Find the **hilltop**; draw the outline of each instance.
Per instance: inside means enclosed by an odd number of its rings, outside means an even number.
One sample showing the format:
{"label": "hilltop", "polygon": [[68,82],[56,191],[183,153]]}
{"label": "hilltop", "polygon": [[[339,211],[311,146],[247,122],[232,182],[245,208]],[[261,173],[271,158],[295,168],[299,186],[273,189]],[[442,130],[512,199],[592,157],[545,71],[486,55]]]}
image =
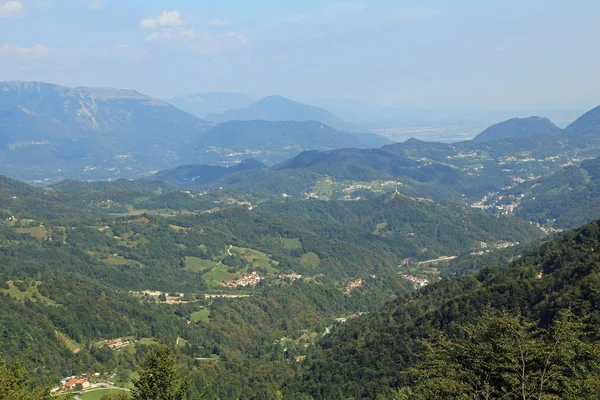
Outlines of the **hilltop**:
{"label": "hilltop", "polygon": [[[373,135],[358,135],[340,131],[321,122],[311,121],[294,121],[290,120],[282,121],[250,120],[252,121],[232,121],[221,123],[209,131],[201,140],[202,146],[209,148],[213,147],[229,149],[234,152],[245,152],[249,154],[257,152],[261,158],[260,152],[283,153],[295,155],[304,150],[327,150],[341,148],[363,148],[391,143],[387,139]],[[365,137],[371,141],[363,140]]]}
{"label": "hilltop", "polygon": [[550,135],[559,133],[563,131],[548,119],[540,117],[530,117],[528,118],[514,118],[491,126],[483,131],[472,140],[476,142],[484,142],[513,137],[525,137],[541,135]]}
{"label": "hilltop", "polygon": [[237,120],[254,120],[277,121],[315,121],[343,131],[356,131],[361,132],[365,130],[346,122],[324,109],[297,102],[280,96],[269,96],[250,104],[246,107],[227,111],[220,114],[210,114],[206,116],[207,119],[213,121],[221,123],[222,122]]}
{"label": "hilltop", "polygon": [[204,165],[190,165],[182,166],[156,173],[150,178],[171,183],[181,187],[199,186],[217,182],[225,178],[230,175],[242,172],[254,171],[267,168],[266,165],[258,161],[250,159],[247,159],[233,166],[227,167]]}

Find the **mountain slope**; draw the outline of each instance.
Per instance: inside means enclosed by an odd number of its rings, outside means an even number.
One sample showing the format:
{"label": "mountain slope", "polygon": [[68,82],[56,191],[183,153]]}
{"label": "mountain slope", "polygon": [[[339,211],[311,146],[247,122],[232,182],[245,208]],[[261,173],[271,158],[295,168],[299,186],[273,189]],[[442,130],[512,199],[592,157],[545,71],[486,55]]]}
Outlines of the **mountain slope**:
{"label": "mountain slope", "polygon": [[514,194],[524,196],[515,210],[515,214],[523,218],[544,224],[548,223],[557,228],[573,228],[600,217],[600,158],[583,161],[580,166],[569,166],[546,177],[542,177],[531,184],[515,188]]}
{"label": "mountain slope", "polygon": [[204,165],[189,165],[158,172],[150,178],[163,181],[183,187],[199,186],[217,182],[222,179],[230,175],[240,172],[245,172],[254,171],[267,168],[267,166],[255,160],[247,159],[234,166],[227,167]]}
{"label": "mountain slope", "polygon": [[335,329],[321,342],[319,347],[307,360],[303,378],[289,385],[289,393],[301,392],[316,399],[375,398],[379,395],[391,397],[391,389],[415,384],[405,372],[422,358],[425,349],[419,340],[434,336],[439,329],[451,338],[462,333],[461,326],[479,320],[490,308],[519,314],[546,327],[560,311],[569,309],[579,317],[586,317],[588,339],[597,343],[599,335],[600,299],[596,294],[600,288],[600,254],[593,250],[600,245],[600,222],[596,221],[540,247],[512,264],[499,267],[488,267],[475,274],[452,280],[443,281],[390,303],[377,312],[357,318]]}
{"label": "mountain slope", "polygon": [[118,176],[121,171],[133,174],[137,171],[170,166],[177,158],[184,157],[189,153],[188,143],[202,135],[209,124],[166,103],[133,91],[105,88],[71,88],[39,82],[0,82],[0,158],[4,165],[2,172],[28,179],[51,177],[59,180],[61,176],[76,177]]}
{"label": "mountain slope", "polygon": [[566,128],[566,132],[571,135],[576,134],[581,134],[598,133],[600,130],[600,106],[599,106],[587,112],[572,123]]}
{"label": "mountain slope", "polygon": [[[564,130],[565,134],[568,138],[569,142],[586,149],[598,147],[600,140],[600,106],[587,112],[572,123]],[[591,154],[595,156],[597,154]]]}
{"label": "mountain slope", "polygon": [[240,182],[233,182],[240,191],[265,191],[272,194],[302,196],[314,193],[320,182],[343,185],[349,190],[359,182],[361,186],[367,186],[375,181],[386,181],[403,193],[415,196],[432,198],[439,201],[448,201],[476,203],[536,176],[546,176],[561,169],[563,165],[576,162],[583,157],[597,157],[600,153],[600,129],[594,129],[594,109],[570,129],[585,125],[588,133],[579,135],[558,129],[548,120],[537,118],[516,121],[524,135],[533,133],[526,128],[533,124],[539,128],[534,136],[515,136],[515,131],[506,126],[489,129],[493,137],[495,129],[510,135],[501,137],[497,136],[484,141],[472,140],[449,144],[411,139],[404,142],[387,145],[377,149],[347,149],[326,151],[307,151],[274,166],[268,171]]}
{"label": "mountain slope", "polygon": [[340,131],[319,122],[311,121],[275,121],[254,120],[250,121],[232,121],[221,123],[210,130],[194,144],[196,148],[203,149],[197,155],[202,158],[214,159],[218,156],[232,161],[252,157],[264,163],[272,164],[294,156],[305,150],[327,150],[341,148],[365,148],[389,142],[387,140],[373,135],[368,135],[365,140],[353,134]]}
{"label": "mountain slope", "polygon": [[166,101],[178,108],[200,118],[205,118],[209,114],[216,114],[225,112],[229,110],[243,108],[249,105],[254,100],[251,96],[239,93],[217,92],[209,92],[205,93],[199,93],[191,95],[168,99]]}
{"label": "mountain slope", "polygon": [[222,122],[237,120],[255,120],[278,121],[316,121],[330,126],[343,131],[364,131],[364,130],[346,122],[324,109],[304,104],[290,100],[280,96],[268,96],[243,108],[230,110],[220,114],[211,114],[206,117],[209,121]]}
{"label": "mountain slope", "polygon": [[535,117],[530,117],[528,118],[515,118],[493,125],[486,129],[474,138],[473,141],[478,142],[484,142],[512,137],[524,137],[540,135],[556,134],[561,132],[561,129],[554,124],[547,118]]}
{"label": "mountain slope", "polygon": [[[209,383],[217,398],[271,398],[280,383],[300,366],[289,360],[311,351],[311,346],[340,316],[372,311],[413,287],[398,274],[398,263],[407,256],[422,257],[468,252],[480,247],[480,241],[526,241],[541,234],[534,226],[514,218],[492,216],[459,206],[438,204],[394,194],[367,201],[348,202],[284,199],[252,205],[221,190],[198,195],[174,190],[158,181],[68,182],[39,189],[0,176],[0,323],[3,339],[0,343],[0,351],[9,364],[20,360],[39,382],[89,371],[128,374],[135,359],[154,341],[175,344],[181,368],[192,378],[199,392]],[[254,272],[264,277],[257,286],[226,288],[219,283]],[[183,302],[168,303],[139,292],[146,289],[167,293],[184,292]],[[121,349],[109,350],[105,345],[110,339],[125,337],[133,344]],[[279,274],[302,274],[293,284]],[[242,297],[233,298],[207,298],[216,293]],[[361,289],[346,289],[350,282],[361,282]],[[198,392],[187,397],[200,398]]]}

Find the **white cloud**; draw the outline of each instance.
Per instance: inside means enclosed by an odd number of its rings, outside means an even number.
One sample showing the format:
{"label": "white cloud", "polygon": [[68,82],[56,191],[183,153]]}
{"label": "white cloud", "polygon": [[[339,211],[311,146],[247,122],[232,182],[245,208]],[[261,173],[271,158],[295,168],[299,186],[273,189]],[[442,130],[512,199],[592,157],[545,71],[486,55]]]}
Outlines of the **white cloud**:
{"label": "white cloud", "polygon": [[49,52],[48,48],[40,44],[37,44],[30,47],[21,47],[15,44],[6,44],[0,48],[0,54],[5,55],[16,55],[29,56],[35,58],[40,58],[46,56]]}
{"label": "white cloud", "polygon": [[10,0],[0,5],[0,18],[18,18],[23,16],[25,11],[24,5],[20,1]]}
{"label": "white cloud", "polygon": [[214,18],[216,19],[213,19],[208,22],[210,25],[217,26],[227,26],[231,25],[231,21],[229,20],[222,19],[218,18]]}
{"label": "white cloud", "polygon": [[249,39],[239,33],[215,28],[228,26],[230,21],[219,19],[213,19],[203,26],[191,24],[183,20],[178,11],[163,11],[160,15],[140,21],[140,28],[151,30],[146,37],[147,41],[156,43],[157,46],[168,46],[169,50],[191,51],[204,54],[217,54],[231,51],[249,43]]}
{"label": "white cloud", "polygon": [[126,50],[130,49],[130,46],[126,44],[118,44],[116,47],[120,49],[124,49]]}
{"label": "white cloud", "polygon": [[198,34],[195,29],[191,28],[184,28],[180,30],[180,36],[187,40],[191,40],[196,38],[198,35]]}
{"label": "white cloud", "polygon": [[237,41],[241,44],[247,44],[249,41],[249,39],[235,32],[229,32],[228,31],[227,36],[237,39]]}
{"label": "white cloud", "polygon": [[146,18],[140,22],[140,26],[145,29],[153,29],[159,27],[175,27],[183,25],[179,12],[175,10],[171,11],[163,11],[161,14],[154,18]]}

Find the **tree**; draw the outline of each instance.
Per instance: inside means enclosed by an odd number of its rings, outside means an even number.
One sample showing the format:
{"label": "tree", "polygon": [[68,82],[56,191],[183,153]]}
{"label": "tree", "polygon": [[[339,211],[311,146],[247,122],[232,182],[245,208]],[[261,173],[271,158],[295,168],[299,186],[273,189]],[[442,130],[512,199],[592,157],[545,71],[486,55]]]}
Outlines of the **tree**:
{"label": "tree", "polygon": [[175,367],[175,361],[173,351],[166,345],[161,345],[153,348],[142,362],[137,369],[137,371],[141,377],[133,382],[135,387],[131,392],[133,400],[184,400],[186,397],[186,392],[190,384],[189,380],[181,378]]}
{"label": "tree", "polygon": [[25,378],[25,371],[18,363],[10,367],[6,366],[4,362],[0,360],[0,400],[46,400],[51,398],[49,387],[38,388],[34,390],[30,390],[29,383]]}
{"label": "tree", "polygon": [[507,400],[580,399],[597,399],[600,394],[600,344],[585,342],[583,331],[584,324],[577,320],[569,309],[560,313],[549,330],[540,329],[536,323],[529,322],[520,317],[507,314],[495,315],[484,315],[477,324],[465,326],[463,337],[452,339],[440,333],[431,340],[424,342],[426,349],[425,359],[409,371],[415,381],[414,388],[404,388],[396,393],[396,398],[425,399],[503,399]]}

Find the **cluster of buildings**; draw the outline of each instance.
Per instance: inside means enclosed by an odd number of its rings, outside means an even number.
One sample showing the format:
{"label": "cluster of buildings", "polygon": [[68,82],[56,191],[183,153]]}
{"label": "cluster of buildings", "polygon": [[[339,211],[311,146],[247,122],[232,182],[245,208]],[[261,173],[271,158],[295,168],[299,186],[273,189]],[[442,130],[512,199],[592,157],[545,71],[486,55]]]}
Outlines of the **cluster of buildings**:
{"label": "cluster of buildings", "polygon": [[[115,350],[119,349],[126,346],[134,342],[132,340],[125,338],[115,338],[117,339],[112,339],[107,342],[106,344],[110,349]],[[100,348],[104,348],[104,345],[101,345]]]}
{"label": "cluster of buildings", "polygon": [[364,282],[362,278],[360,278],[353,282],[352,282],[346,286],[346,289],[349,291],[353,289],[357,289],[362,288]]}
{"label": "cluster of buildings", "polygon": [[66,391],[70,391],[76,389],[80,384],[82,389],[88,388],[92,385],[90,384],[89,379],[96,377],[96,378],[100,376],[100,373],[91,374],[85,373],[84,374],[76,375],[68,377],[61,379],[60,384],[61,387],[56,388],[55,392],[62,388]]}
{"label": "cluster of buildings", "polygon": [[417,277],[412,275],[408,275],[403,273],[402,275],[401,273],[402,278],[413,283],[422,287],[426,286],[428,284],[428,280],[426,279]]}
{"label": "cluster of buildings", "polygon": [[252,272],[252,274],[243,275],[237,279],[219,282],[221,287],[234,288],[241,286],[245,287],[250,286],[255,286],[259,284],[264,278],[256,273],[257,272]]}
{"label": "cluster of buildings", "polygon": [[278,275],[278,278],[282,280],[289,279],[292,284],[295,280],[303,278],[301,277],[303,276],[294,272],[293,272],[289,274],[282,274]]}
{"label": "cluster of buildings", "polygon": [[558,228],[547,227],[541,226],[538,222],[537,227],[540,228],[544,233],[549,234],[555,234],[560,233],[564,231],[564,229]]}
{"label": "cluster of buildings", "polygon": [[482,251],[484,250],[480,251],[472,252],[469,254],[475,256],[480,256],[486,253],[490,253],[492,251],[488,250]]}
{"label": "cluster of buildings", "polygon": [[519,245],[519,242],[501,242],[496,245],[496,248],[501,249],[511,247],[515,247],[513,246]]}
{"label": "cluster of buildings", "polygon": [[410,197],[411,200],[421,203],[433,203],[434,201],[432,199],[419,197]]}

